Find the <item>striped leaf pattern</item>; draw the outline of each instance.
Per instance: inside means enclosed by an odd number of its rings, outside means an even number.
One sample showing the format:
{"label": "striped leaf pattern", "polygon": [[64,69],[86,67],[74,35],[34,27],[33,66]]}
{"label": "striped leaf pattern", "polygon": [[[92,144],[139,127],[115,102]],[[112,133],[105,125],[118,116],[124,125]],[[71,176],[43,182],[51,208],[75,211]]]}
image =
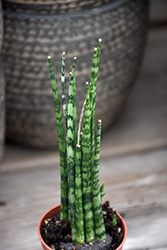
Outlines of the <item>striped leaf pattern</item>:
{"label": "striped leaf pattern", "polygon": [[78,128],[78,132],[76,133],[78,133],[77,144],[80,144],[81,132],[82,134],[81,129],[81,128],[84,116],[86,102],[86,98],[84,102],[85,103],[83,103],[80,116]]}
{"label": "striped leaf pattern", "polygon": [[81,166],[81,147],[78,143],[76,146],[76,158],[75,175],[75,194],[76,200],[75,204],[76,214],[76,242],[78,243],[82,243],[85,241],[84,232],[84,224],[83,209],[82,192],[82,183]]}
{"label": "striped leaf pattern", "polygon": [[75,157],[75,153],[76,147],[75,147],[77,144],[77,114],[76,99],[76,93],[75,78],[75,71],[76,59],[78,58],[74,57],[72,68],[71,75],[71,79],[69,80],[73,82],[73,126],[74,142],[74,155]]}
{"label": "striped leaf pattern", "polygon": [[102,39],[99,39],[98,46],[98,48],[95,47],[94,50],[93,61],[92,66],[92,70],[90,84],[90,97],[92,101],[92,113],[94,113],[95,109],[95,103],[96,93],[96,89],[98,73],[99,66],[100,54]]}
{"label": "striped leaf pattern", "polygon": [[58,135],[59,149],[60,158],[60,162],[61,182],[61,219],[68,219],[68,194],[67,167],[67,158],[66,145],[64,131],[63,126],[63,122],[62,118],[61,111],[58,94],[57,90],[56,81],[52,64],[51,57],[48,57],[49,66],[51,79],[53,94],[55,106],[56,118]]}
{"label": "striped leaf pattern", "polygon": [[90,132],[90,122],[91,116],[90,103],[89,90],[89,86],[87,82],[86,84],[86,107],[84,121],[83,125],[82,144],[82,175],[83,195],[83,200],[84,214],[85,228],[85,232],[86,242],[90,242],[95,239],[93,238],[95,237],[94,232],[93,210],[92,204],[92,200],[91,179],[91,153]]}
{"label": "striped leaf pattern", "polygon": [[62,57],[62,61],[61,76],[61,80],[62,92],[62,96],[63,112],[65,121],[66,133],[67,135],[67,107],[66,103],[65,88],[65,52],[63,52]]}
{"label": "striped leaf pattern", "polygon": [[100,56],[100,52],[102,39],[99,39],[98,48],[95,47],[94,50],[93,61],[92,66],[92,70],[90,84],[90,91],[91,109],[91,146],[92,158],[92,162],[91,163],[93,167],[94,161],[94,150],[95,136],[94,132],[95,128],[95,109],[96,91],[97,81],[98,71]]}
{"label": "striped leaf pattern", "polygon": [[72,239],[74,242],[76,237],[75,216],[75,166],[74,141],[74,121],[73,116],[74,108],[73,110],[74,100],[74,85],[73,87],[74,82],[70,72],[70,81],[69,90],[68,109],[67,129],[67,152],[68,172],[68,187],[69,187],[68,191],[69,211],[69,220],[71,225],[71,229]]}
{"label": "striped leaf pattern", "polygon": [[101,132],[101,120],[98,120],[98,126],[96,138],[95,155],[94,161],[94,165],[92,171],[92,185],[93,203],[93,207],[95,226],[95,232],[96,236],[99,240],[103,240],[107,237],[106,236],[103,217],[102,213],[101,200],[100,190],[99,181],[99,166],[100,150]]}
{"label": "striped leaf pattern", "polygon": [[101,197],[99,183],[99,161],[100,149],[101,127],[101,120],[98,121],[98,127],[95,146],[95,111],[96,87],[101,45],[101,39],[99,39],[98,47],[94,49],[92,69],[90,84],[86,83],[86,99],[84,102],[81,112],[78,128],[77,127],[76,93],[75,78],[75,74],[76,57],[74,57],[70,78],[68,102],[68,110],[66,105],[65,90],[65,52],[62,56],[62,67],[61,72],[63,112],[66,126],[66,133],[67,141],[65,141],[61,112],[54,73],[51,58],[48,57],[54,99],[59,142],[60,161],[61,173],[61,219],[67,219],[70,221],[71,229],[72,241],[76,241],[79,244],[83,242],[89,243],[94,240],[95,236],[101,240],[106,238],[101,205]]}

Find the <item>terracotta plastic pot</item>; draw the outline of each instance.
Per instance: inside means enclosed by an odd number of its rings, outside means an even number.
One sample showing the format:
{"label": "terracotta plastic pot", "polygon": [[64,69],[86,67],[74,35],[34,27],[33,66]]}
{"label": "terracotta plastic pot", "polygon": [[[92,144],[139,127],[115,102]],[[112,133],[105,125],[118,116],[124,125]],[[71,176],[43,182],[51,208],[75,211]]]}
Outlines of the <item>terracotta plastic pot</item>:
{"label": "terracotta plastic pot", "polygon": [[[41,235],[40,228],[42,224],[44,227],[44,221],[49,218],[53,217],[56,213],[60,213],[60,205],[57,206],[52,208],[45,213],[41,218],[38,225],[38,232],[39,238],[41,242],[42,246],[44,250],[51,250],[51,249],[44,241]],[[122,225],[122,230],[124,235],[123,240],[122,242],[116,250],[122,250],[123,248],[123,246],[127,237],[127,227],[124,220],[119,213],[116,213],[119,218],[121,219]]]}

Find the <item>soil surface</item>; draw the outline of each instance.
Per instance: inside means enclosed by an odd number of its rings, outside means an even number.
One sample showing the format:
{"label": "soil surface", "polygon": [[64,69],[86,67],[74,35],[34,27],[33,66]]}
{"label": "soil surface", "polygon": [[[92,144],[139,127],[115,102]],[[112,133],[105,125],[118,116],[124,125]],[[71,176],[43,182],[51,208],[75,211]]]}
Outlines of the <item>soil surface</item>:
{"label": "soil surface", "polygon": [[86,249],[91,250],[96,248],[97,249],[102,249],[102,244],[105,250],[115,250],[121,243],[123,239],[123,233],[121,230],[121,221],[117,215],[116,216],[116,211],[111,208],[110,207],[109,203],[107,200],[102,206],[104,222],[105,226],[106,232],[107,237],[105,241],[100,241],[96,239],[95,240],[95,241],[89,244],[83,243],[82,246],[77,245],[71,241],[71,237],[70,226],[68,222],[69,221],[61,220],[60,222],[60,214],[55,214],[54,217],[49,219],[45,221],[45,226],[41,226],[41,234],[43,239],[46,243],[48,245],[53,249],[60,250],[64,249],[65,250],[84,250]]}

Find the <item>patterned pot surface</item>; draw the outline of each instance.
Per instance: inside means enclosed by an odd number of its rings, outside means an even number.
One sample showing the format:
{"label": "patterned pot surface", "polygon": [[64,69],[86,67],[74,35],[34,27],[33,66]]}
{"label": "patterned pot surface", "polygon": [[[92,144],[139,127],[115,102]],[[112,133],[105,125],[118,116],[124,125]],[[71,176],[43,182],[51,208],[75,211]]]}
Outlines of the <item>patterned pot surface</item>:
{"label": "patterned pot surface", "polygon": [[117,117],[128,96],[130,90],[138,75],[143,55],[146,40],[148,17],[148,1],[132,0],[128,0],[116,5],[113,3],[106,4],[100,7],[89,10],[58,15],[38,15],[23,13],[19,13],[8,11],[4,11],[4,40],[2,52],[6,82],[6,87],[7,137],[13,141],[29,146],[43,148],[49,148],[57,146],[57,138],[55,114],[52,93],[47,56],[51,55],[55,71],[56,77],[59,89],[61,89],[60,77],[61,61],[61,55],[64,50],[66,53],[66,71],[67,93],[68,91],[68,74],[71,70],[72,61],[74,56],[77,56],[76,73],[77,103],[79,117],[81,107],[85,97],[85,82],[90,80],[91,70],[93,55],[93,48],[98,44],[98,38],[103,38],[102,46],[97,89],[96,112],[96,120],[101,119],[103,123],[103,130],[107,129]]}

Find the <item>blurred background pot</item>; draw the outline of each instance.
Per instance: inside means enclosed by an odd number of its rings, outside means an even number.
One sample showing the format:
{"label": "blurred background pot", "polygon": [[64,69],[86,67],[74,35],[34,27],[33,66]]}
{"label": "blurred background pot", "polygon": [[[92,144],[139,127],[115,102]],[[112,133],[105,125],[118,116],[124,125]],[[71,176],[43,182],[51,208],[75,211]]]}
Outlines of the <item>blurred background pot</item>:
{"label": "blurred background pot", "polygon": [[121,110],[138,75],[142,59],[146,41],[148,22],[148,13],[149,5],[147,0],[142,1],[138,0],[96,1],[35,1],[31,0],[27,1],[18,1],[10,0],[8,1],[3,1],[4,15],[4,39],[2,51],[6,84],[6,135],[9,140],[28,146],[39,148],[51,148],[57,146],[57,138],[55,114],[47,57],[49,54],[52,58],[58,84],[60,89],[60,79],[61,57],[62,52],[66,51],[66,67],[67,79],[74,56],[77,56],[76,73],[77,96],[78,116],[85,96],[85,82],[90,79],[94,45],[98,44],[98,38],[103,38],[99,72],[97,95],[96,118],[103,121],[103,131],[110,127],[112,123],[116,120]]}
{"label": "blurred background pot", "polygon": [[1,160],[3,153],[4,146],[4,142],[5,124],[5,89],[4,78],[2,62],[1,57],[1,51],[3,35],[3,24],[2,11],[1,0],[0,2],[0,160]]}
{"label": "blurred background pot", "polygon": [[2,62],[2,61],[0,57],[0,161],[3,155],[4,147],[5,128],[5,89],[4,78]]}

